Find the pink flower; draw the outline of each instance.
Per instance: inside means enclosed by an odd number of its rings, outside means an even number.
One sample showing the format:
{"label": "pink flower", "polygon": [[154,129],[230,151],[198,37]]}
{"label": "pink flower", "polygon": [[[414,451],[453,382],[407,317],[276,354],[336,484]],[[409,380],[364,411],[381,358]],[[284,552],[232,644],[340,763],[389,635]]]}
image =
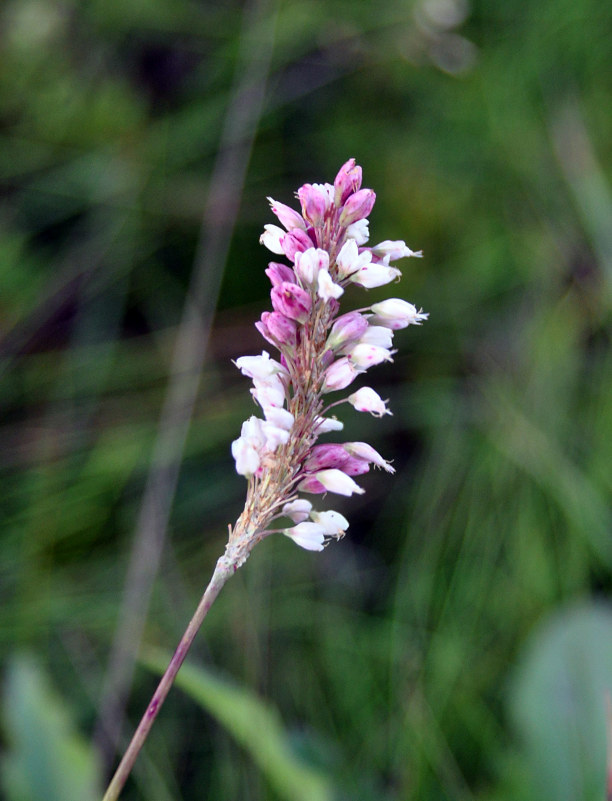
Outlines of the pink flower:
{"label": "pink flower", "polygon": [[339,223],[341,226],[346,227],[368,216],[374,206],[376,195],[371,189],[361,189],[348,197],[340,214]]}
{"label": "pink flower", "polygon": [[274,262],[270,262],[268,267],[265,271],[269,278],[273,286],[275,286],[285,281],[295,283],[296,281],[296,277],[294,271],[286,265]]}
{"label": "pink flower", "polygon": [[334,184],[335,193],[334,198],[336,206],[341,207],[350,195],[360,189],[362,181],[362,171],[361,167],[355,164],[355,160],[351,158],[342,166],[335,179]]}
{"label": "pink flower", "polygon": [[[264,536],[271,520],[285,516],[295,524],[281,531],[304,549],[321,551],[329,539],[343,537],[349,521],[335,511],[318,512],[297,493],[323,494],[327,492],[348,496],[365,492],[352,477],[367,473],[372,465],[393,473],[393,467],[370,445],[364,442],[318,444],[317,437],[326,432],[343,430],[342,421],[326,414],[325,395],[345,388],[370,367],[393,359],[393,331],[424,320],[428,315],[396,297],[338,317],[340,300],[348,286],[356,285],[366,289],[382,286],[400,277],[400,271],[391,264],[397,259],[421,255],[407,247],[403,240],[386,240],[373,247],[364,247],[369,235],[367,217],[376,200],[373,190],[361,187],[362,169],[350,158],[338,171],[334,183],[306,184],[298,190],[301,213],[269,197],[272,210],[284,228],[266,224],[260,241],[273,252],[286,255],[292,266],[270,261],[266,272],[272,285],[270,294],[273,311],[263,313],[256,326],[265,339],[281,351],[278,362],[266,353],[236,359],[236,366],[254,382],[251,391],[265,418],[251,417],[243,424],[240,437],[231,444],[237,472],[249,478],[248,499],[239,523],[251,538]],[[329,403],[326,409],[346,401],[357,410],[381,417],[390,413],[385,402],[371,387],[363,387],[343,399]]]}
{"label": "pink flower", "polygon": [[350,385],[355,378],[362,372],[355,365],[348,357],[343,357],[331,364],[326,371],[322,391],[326,393],[331,391],[343,389]]}
{"label": "pink flower", "polygon": [[333,325],[326,344],[331,350],[337,351],[346,346],[358,342],[368,328],[368,321],[366,317],[358,312],[350,312],[336,319]]}
{"label": "pink flower", "polygon": [[281,313],[276,312],[262,312],[261,320],[254,325],[266,340],[277,347],[281,348],[284,346],[291,349],[297,345],[297,330],[295,321],[290,319]]}
{"label": "pink flower", "polygon": [[273,212],[278,218],[282,225],[289,231],[296,228],[306,229],[306,225],[302,217],[294,210],[290,207],[273,199],[274,198],[267,197]]}
{"label": "pink flower", "polygon": [[295,283],[283,282],[272,288],[271,294],[272,304],[275,310],[283,315],[300,323],[304,323],[308,319],[312,304],[311,295]]}

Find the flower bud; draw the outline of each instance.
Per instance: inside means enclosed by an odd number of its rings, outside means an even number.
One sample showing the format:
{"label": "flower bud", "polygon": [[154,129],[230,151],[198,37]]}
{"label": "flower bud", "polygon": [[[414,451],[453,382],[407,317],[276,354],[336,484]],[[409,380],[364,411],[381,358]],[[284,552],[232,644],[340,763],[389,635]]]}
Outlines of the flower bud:
{"label": "flower bud", "polygon": [[283,530],[283,534],[291,539],[298,545],[306,550],[317,551],[324,550],[326,531],[325,527],[317,523],[309,521],[305,521],[299,523],[294,527]]}
{"label": "flower bud", "polygon": [[263,312],[260,321],[256,322],[255,326],[266,340],[277,347],[285,347],[294,348],[297,344],[297,329],[295,321],[278,312]]}
{"label": "flower bud", "polygon": [[260,237],[260,243],[276,254],[282,255],[284,251],[282,244],[282,242],[286,234],[284,230],[275,225],[269,224],[264,226],[264,231]]}
{"label": "flower bud", "polygon": [[326,393],[332,391],[343,389],[352,383],[353,380],[363,371],[358,369],[346,356],[337,360],[328,367],[325,374],[322,392]]}
{"label": "flower bud", "polygon": [[306,225],[302,217],[292,208],[269,197],[267,198],[273,212],[277,217],[283,226],[289,231],[296,228],[306,229]]}
{"label": "flower bud", "polygon": [[312,300],[309,293],[296,284],[288,282],[283,282],[272,288],[271,293],[272,304],[275,310],[287,317],[300,323],[304,323],[308,318],[312,305]]}
{"label": "flower bud", "polygon": [[357,458],[362,459],[379,467],[391,473],[395,472],[394,468],[371,446],[364,442],[350,442],[345,444],[345,448],[348,453]]}
{"label": "flower bud", "polygon": [[339,223],[342,227],[346,227],[362,219],[368,217],[374,205],[376,197],[375,193],[370,189],[362,189],[348,197],[340,214]]}
{"label": "flower bud", "polygon": [[355,159],[351,158],[342,166],[335,179],[334,184],[335,191],[334,200],[336,207],[340,208],[345,202],[349,196],[360,189],[362,180],[362,171],[361,167],[355,164]]}
{"label": "flower bud", "polygon": [[318,472],[314,474],[314,478],[328,491],[347,496],[354,494],[363,494],[365,491],[351,478],[342,471],[338,469],[326,469]]}
{"label": "flower bud", "polygon": [[317,292],[318,297],[325,301],[329,301],[340,297],[344,293],[344,289],[340,285],[333,282],[329,273],[325,268],[318,273],[317,280],[318,289]]}
{"label": "flower bud", "polygon": [[282,514],[290,518],[295,523],[299,523],[308,519],[312,509],[312,504],[305,499],[297,499],[285,504],[282,508]]}
{"label": "flower bud", "polygon": [[300,548],[304,548],[308,551],[322,551],[325,546],[325,527],[317,523],[312,523],[309,519],[303,522],[298,524],[292,528],[286,528],[283,532],[284,535],[295,542]]}
{"label": "flower bud", "polygon": [[305,184],[298,190],[297,194],[301,204],[303,217],[314,227],[319,227],[323,225],[326,213],[330,206],[331,202],[330,192],[327,185],[309,184]]}
{"label": "flower bud", "polygon": [[358,271],[350,275],[349,280],[367,289],[374,288],[385,285],[402,276],[399,269],[391,267],[383,263],[375,262],[371,262],[361,267]]}
{"label": "flower bud", "polygon": [[363,334],[359,340],[359,344],[370,344],[385,348],[391,348],[393,339],[393,332],[391,329],[384,326],[374,325],[369,325],[367,329]]}
{"label": "flower bud", "polygon": [[329,266],[329,254],[325,251],[321,249],[312,247],[304,251],[295,253],[295,273],[303,285],[311,286],[316,282],[318,274],[322,270],[328,270]]}
{"label": "flower bud", "polygon": [[378,325],[387,327],[393,330],[396,330],[404,328],[411,324],[421,324],[422,321],[428,318],[428,314],[417,310],[414,305],[402,299],[396,298],[393,298],[374,304],[371,308],[375,315],[373,321]]}
{"label": "flower bud", "polygon": [[393,241],[389,240],[385,240],[372,248],[373,253],[377,256],[388,260],[393,261],[403,258],[412,257],[422,257],[422,251],[416,252],[407,247],[405,242],[401,240]]}
{"label": "flower bud", "polygon": [[392,362],[392,352],[386,348],[367,344],[357,344],[351,351],[348,357],[351,363],[358,369],[366,370],[371,367],[386,361]]}
{"label": "flower bud", "polygon": [[343,537],[345,530],[349,527],[349,523],[344,516],[337,512],[332,510],[320,512],[312,511],[310,517],[317,523],[325,528],[326,535],[332,537]]}
{"label": "flower bud", "polygon": [[297,252],[302,252],[314,247],[314,244],[306,232],[299,229],[295,229],[285,234],[280,241],[281,250],[290,261],[294,261]]}
{"label": "flower bud", "polygon": [[326,347],[332,350],[337,350],[351,343],[356,343],[362,336],[369,327],[367,318],[359,312],[354,311],[346,313],[337,319],[334,323],[326,343]]}
{"label": "flower bud", "polygon": [[347,400],[357,411],[370,413],[376,417],[381,417],[386,414],[393,414],[386,408],[386,403],[371,387],[362,387],[354,393],[349,396]]}
{"label": "flower bud", "polygon": [[294,271],[286,265],[274,262],[270,262],[268,268],[264,271],[270,280],[272,285],[275,286],[284,281],[295,283],[296,279]]}

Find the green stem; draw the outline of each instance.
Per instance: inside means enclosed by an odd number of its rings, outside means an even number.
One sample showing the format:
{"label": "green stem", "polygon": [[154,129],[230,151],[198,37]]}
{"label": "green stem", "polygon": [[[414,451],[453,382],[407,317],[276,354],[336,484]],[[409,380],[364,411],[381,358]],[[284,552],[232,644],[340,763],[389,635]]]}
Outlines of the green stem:
{"label": "green stem", "polygon": [[104,795],[103,801],[116,801],[130,774],[134,764],[162,705],[205,617],[224,584],[240,565],[223,555],[218,561],[212,577],[186,630],[161,680]]}

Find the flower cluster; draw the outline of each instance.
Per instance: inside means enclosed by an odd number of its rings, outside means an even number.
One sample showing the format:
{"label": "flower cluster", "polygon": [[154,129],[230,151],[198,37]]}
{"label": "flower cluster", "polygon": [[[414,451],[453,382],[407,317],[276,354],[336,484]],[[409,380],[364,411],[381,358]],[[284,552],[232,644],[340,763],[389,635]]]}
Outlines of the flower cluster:
{"label": "flower cluster", "polygon": [[252,394],[264,417],[252,416],[243,424],[240,437],[231,444],[237,472],[250,480],[247,501],[240,523],[257,540],[273,532],[267,528],[271,521],[285,516],[295,525],[279,530],[307,550],[321,550],[329,539],[342,537],[349,523],[338,511],[314,511],[312,504],[297,493],[320,494],[328,491],[347,496],[365,491],[352,478],[367,472],[372,465],[394,473],[392,466],[371,446],[363,442],[316,444],[321,433],[342,430],[342,423],[333,416],[326,416],[330,408],[346,401],[357,410],[379,417],[390,413],[385,402],[371,387],[363,387],[341,399],[328,404],[327,394],[346,389],[360,375],[373,366],[393,359],[393,332],[426,319],[427,315],[406,301],[395,297],[339,316],[339,299],[351,283],[367,289],[388,284],[402,275],[392,263],[404,257],[421,256],[402,241],[386,241],[368,248],[368,216],[375,202],[374,191],[361,187],[362,171],[352,158],[340,170],[333,184],[305,184],[297,192],[302,214],[286,205],[269,198],[271,207],[282,226],[266,225],[260,241],[274,254],[284,256],[292,265],[271,261],[266,272],[271,282],[272,311],[265,311],[256,326],[264,338],[279,351],[278,361],[264,351],[260,355],[237,358],[236,366],[253,381]]}

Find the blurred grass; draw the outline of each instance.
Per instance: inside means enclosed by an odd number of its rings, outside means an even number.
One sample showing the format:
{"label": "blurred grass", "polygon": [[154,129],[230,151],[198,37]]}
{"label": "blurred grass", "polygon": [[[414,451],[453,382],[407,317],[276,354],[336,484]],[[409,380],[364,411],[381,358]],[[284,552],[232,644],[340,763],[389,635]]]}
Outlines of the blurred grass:
{"label": "blurred grass", "polygon": [[[256,240],[270,218],[266,195],[287,202],[303,181],[330,180],[345,159],[355,155],[379,198],[370,223],[373,241],[402,237],[426,259],[407,262],[397,292],[432,313],[424,328],[399,333],[397,362],[371,378],[382,396],[391,398],[394,418],[367,422],[344,413],[347,437],[368,440],[398,466],[396,477],[368,476],[366,496],[341,507],[351,521],[350,536],[321,555],[302,554],[290,542],[267,540],[223,592],[198,640],[194,658],[213,664],[274,704],[313,764],[332,776],[340,797],[355,799],[515,801],[526,761],[512,726],[507,686],[536,623],[574,599],[609,598],[612,572],[611,525],[612,359],[610,355],[612,121],[610,117],[612,11],[595,0],[491,3],[385,1],[381,4],[303,1],[271,5],[277,15],[266,104],[252,153],[170,521],[170,529],[144,640],[167,649],[178,640],[241,506],[244,486],[232,466],[228,445],[251,410],[248,387],[229,360],[263,348],[252,323],[267,306],[266,256]],[[0,324],[1,488],[0,639],[3,662],[25,645],[45,664],[85,735],[91,735],[147,471],[215,159],[240,57],[241,4],[148,0],[126,4],[9,0],[0,9]],[[277,794],[227,732],[175,692],[155,726],[147,759],[124,797],[275,799]],[[150,677],[138,671],[127,713],[134,725],[153,690]]]}

